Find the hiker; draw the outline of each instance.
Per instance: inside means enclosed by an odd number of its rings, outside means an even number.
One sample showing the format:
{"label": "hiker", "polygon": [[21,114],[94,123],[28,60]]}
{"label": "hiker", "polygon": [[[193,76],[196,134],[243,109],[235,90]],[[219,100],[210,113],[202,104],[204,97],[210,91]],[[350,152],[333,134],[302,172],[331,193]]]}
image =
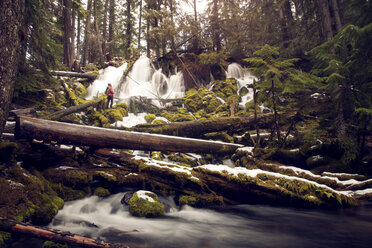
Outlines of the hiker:
{"label": "hiker", "polygon": [[[105,91],[105,93],[107,96],[107,104],[106,108],[109,108],[109,105],[111,109],[113,105],[113,98],[114,92],[111,84],[109,83]],[[110,104],[111,101],[111,106]]]}

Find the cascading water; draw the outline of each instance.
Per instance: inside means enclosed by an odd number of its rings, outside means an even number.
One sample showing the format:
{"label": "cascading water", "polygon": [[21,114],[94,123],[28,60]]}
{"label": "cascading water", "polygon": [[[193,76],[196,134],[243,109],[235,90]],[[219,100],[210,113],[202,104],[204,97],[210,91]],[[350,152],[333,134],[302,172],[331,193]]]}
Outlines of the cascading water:
{"label": "cascading water", "polygon": [[104,69],[99,72],[100,74],[96,80],[94,81],[92,85],[87,88],[87,93],[85,97],[87,99],[92,99],[98,95],[99,95],[103,94],[106,88],[108,83],[111,83],[114,90],[116,91],[116,90],[119,86],[120,80],[127,66],[127,63],[124,63],[123,65],[117,68],[112,66],[110,66]]}
{"label": "cascading water", "polygon": [[372,226],[371,205],[357,210],[330,211],[299,209],[258,205],[242,205],[213,209],[196,209],[188,206],[178,209],[171,198],[160,198],[162,202],[166,203],[170,209],[163,217],[155,218],[142,218],[131,216],[127,207],[119,203],[124,193],[120,193],[104,198],[94,196],[66,203],[63,209],[59,211],[57,215],[49,226],[51,228],[96,238],[100,237],[108,242],[125,244],[131,247],[168,248],[211,247],[252,248],[267,247],[290,248],[309,248],[348,247],[369,248],[372,241],[370,233]]}
{"label": "cascading water", "polygon": [[121,86],[119,92],[119,98],[123,99],[127,99],[134,96],[139,96],[146,97],[152,99],[152,103],[159,106],[159,102],[155,99],[169,99],[182,97],[185,95],[184,88],[184,83],[183,78],[181,73],[177,73],[176,75],[173,75],[169,78],[162,73],[161,69],[157,70],[154,69],[149,58],[145,57],[142,57],[136,61],[131,71],[126,78],[121,81]]}
{"label": "cascading water", "polygon": [[243,70],[243,69],[240,65],[236,63],[233,63],[228,66],[226,73],[226,77],[229,78],[235,78],[237,81],[237,85],[238,93],[243,89],[241,88],[246,88],[246,89],[248,93],[243,96],[242,95],[242,99],[239,104],[240,108],[245,109],[245,104],[253,99],[253,90],[250,88],[253,84],[253,80],[256,78],[248,72]]}

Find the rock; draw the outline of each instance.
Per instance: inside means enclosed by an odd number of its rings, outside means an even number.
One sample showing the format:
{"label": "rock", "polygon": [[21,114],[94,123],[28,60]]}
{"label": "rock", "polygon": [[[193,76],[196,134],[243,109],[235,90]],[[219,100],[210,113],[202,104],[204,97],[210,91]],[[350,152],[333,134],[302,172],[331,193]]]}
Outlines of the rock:
{"label": "rock", "polygon": [[127,191],[129,192],[125,192],[122,199],[121,200],[121,204],[125,205],[129,205],[129,202],[130,200],[133,196],[135,192],[136,191]]}
{"label": "rock", "polygon": [[136,192],[135,192],[129,202],[129,210],[132,215],[140,217],[155,217],[160,216],[164,214],[164,206],[163,204],[159,202],[158,197],[155,193],[148,191],[141,190]]}

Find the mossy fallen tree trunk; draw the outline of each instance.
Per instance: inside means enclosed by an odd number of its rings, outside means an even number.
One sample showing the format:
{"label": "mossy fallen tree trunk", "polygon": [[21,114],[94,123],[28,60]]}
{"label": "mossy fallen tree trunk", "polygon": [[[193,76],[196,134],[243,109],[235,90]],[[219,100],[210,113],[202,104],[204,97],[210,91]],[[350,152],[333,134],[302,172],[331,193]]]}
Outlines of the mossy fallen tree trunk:
{"label": "mossy fallen tree trunk", "polygon": [[109,148],[130,149],[141,150],[164,151],[203,153],[234,153],[237,148],[241,147],[241,145],[203,140],[163,135],[143,133],[133,132],[111,129],[65,123],[26,117],[18,116],[16,125],[15,138],[36,139],[48,142],[54,141],[63,144],[69,144],[81,146],[90,146],[100,148]]}
{"label": "mossy fallen tree trunk", "polygon": [[74,72],[66,71],[51,71],[52,76],[53,75],[60,76],[71,77],[86,78],[94,80],[95,79],[99,76],[98,75],[83,73]]}
{"label": "mossy fallen tree trunk", "polygon": [[[174,135],[186,137],[198,137],[203,134],[207,133],[223,131],[228,130],[251,130],[255,129],[255,121],[253,116],[235,116],[231,117],[224,117],[191,121],[168,123],[164,124],[150,125],[149,124],[143,125],[138,125],[132,128],[133,131],[145,132],[154,133]],[[268,114],[264,114],[257,116],[257,124],[261,129],[270,128],[273,123],[274,119],[274,114],[270,113]],[[282,119],[285,120],[294,116],[294,113],[286,113],[282,115]]]}
{"label": "mossy fallen tree trunk", "polygon": [[125,248],[129,246],[119,244],[113,244],[107,243],[102,240],[98,240],[82,236],[77,235],[67,232],[61,232],[57,230],[35,226],[30,224],[7,219],[0,219],[0,230],[8,232],[17,233],[34,237],[57,242],[65,243],[76,246],[80,247],[97,248],[109,248],[113,247],[118,248]]}
{"label": "mossy fallen tree trunk", "polygon": [[89,107],[94,106],[98,104],[103,101],[103,98],[98,98],[98,99],[76,106],[69,107],[69,108],[58,111],[42,117],[43,119],[56,120],[60,119],[65,116],[69,115],[69,114],[78,112],[88,108]]}

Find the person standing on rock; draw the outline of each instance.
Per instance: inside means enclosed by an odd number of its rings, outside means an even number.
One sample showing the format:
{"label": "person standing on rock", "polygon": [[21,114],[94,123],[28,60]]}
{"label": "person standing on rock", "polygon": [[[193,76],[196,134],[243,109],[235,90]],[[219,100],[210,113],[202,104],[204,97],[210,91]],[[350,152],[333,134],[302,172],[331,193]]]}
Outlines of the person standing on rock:
{"label": "person standing on rock", "polygon": [[107,96],[107,104],[106,108],[109,108],[109,105],[111,109],[113,105],[113,98],[114,92],[111,84],[109,83],[105,91],[105,93]]}

